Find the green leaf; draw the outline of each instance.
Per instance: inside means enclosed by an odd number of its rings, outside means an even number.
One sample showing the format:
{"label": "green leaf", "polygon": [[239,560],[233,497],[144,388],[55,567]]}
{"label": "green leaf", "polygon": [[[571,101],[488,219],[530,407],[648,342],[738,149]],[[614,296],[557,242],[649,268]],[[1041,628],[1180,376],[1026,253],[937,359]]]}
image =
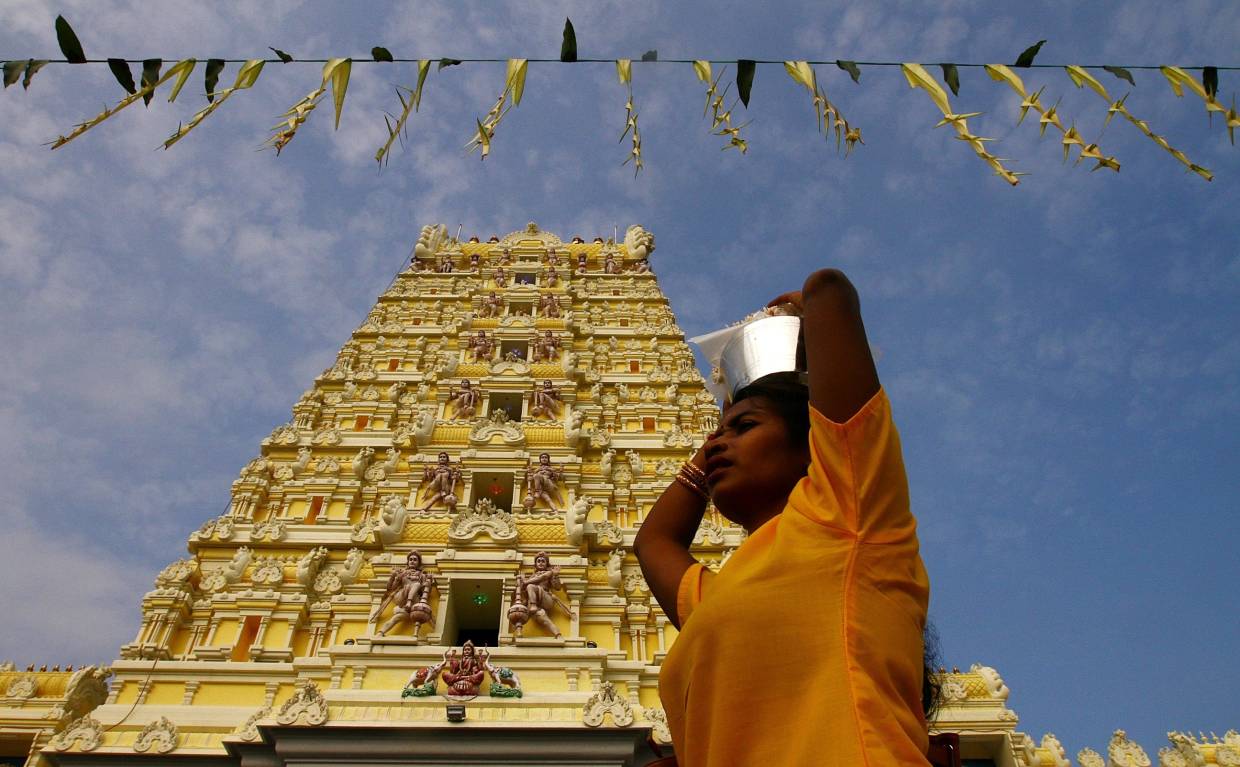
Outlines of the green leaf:
{"label": "green leaf", "polygon": [[7,88],[19,80],[27,64],[27,60],[18,60],[16,61],[6,61],[3,66],[3,75],[4,87]]}
{"label": "green leaf", "polygon": [[[162,65],[162,59],[156,58],[144,60],[142,73],[140,82],[143,89],[156,82],[159,78]],[[153,89],[143,96],[144,104],[148,106],[154,95]]]}
{"label": "green leaf", "polygon": [[1047,41],[1041,40],[1023,51],[1012,66],[1023,68],[1028,68],[1032,66],[1034,59],[1042,47]]}
{"label": "green leaf", "polygon": [[444,68],[459,65],[463,62],[460,60],[449,58],[441,58],[438,63],[437,67],[437,71],[442,71]]}
{"label": "green leaf", "polygon": [[570,19],[566,17],[566,21],[563,31],[563,35],[560,56],[560,61],[565,62],[575,62],[578,60],[577,49],[577,43],[574,28]]}
{"label": "green leaf", "polygon": [[748,59],[739,59],[737,62],[737,68],[736,83],[740,99],[747,109],[751,91],[756,69],[756,61]]}
{"label": "green leaf", "polygon": [[1207,94],[1212,98],[1216,96],[1218,89],[1218,70],[1216,66],[1205,66],[1202,70],[1202,84]]}
{"label": "green leaf", "polygon": [[293,61],[293,56],[284,51],[269,46],[269,49],[272,50],[282,63],[289,63]]}
{"label": "green leaf", "polygon": [[107,61],[109,68],[118,82],[128,93],[133,94],[137,90],[133,76],[126,61],[120,58],[108,58]]}
{"label": "green leaf", "polygon": [[22,82],[23,89],[28,89],[33,76],[45,65],[50,62],[47,60],[36,60],[32,59],[27,61]]}
{"label": "green leaf", "polygon": [[855,61],[836,60],[837,67],[849,74],[854,83],[859,83],[861,72]]}
{"label": "green leaf", "polygon": [[372,48],[371,52],[373,60],[379,62],[393,62],[394,58],[388,49],[380,46],[376,46]]}
{"label": "green leaf", "polygon": [[1116,66],[1102,66],[1103,69],[1120,79],[1125,80],[1135,87],[1136,83],[1130,71],[1122,67]]}
{"label": "green leaf", "polygon": [[959,91],[959,75],[957,66],[952,63],[942,63],[940,65],[944,80],[950,89],[953,95],[958,95]]}
{"label": "green leaf", "polygon": [[58,15],[55,21],[55,30],[59,46],[64,56],[68,62],[77,64],[86,63],[86,58],[80,41],[66,19],[62,16]]}
{"label": "green leaf", "polygon": [[658,61],[658,55],[657,50],[651,50],[647,51],[643,53],[640,60],[644,62],[654,62]]}
{"label": "green leaf", "polygon": [[207,98],[209,102],[214,102],[215,94],[215,89],[218,82],[220,73],[223,71],[225,64],[224,60],[212,58],[207,60],[204,76],[204,85]]}

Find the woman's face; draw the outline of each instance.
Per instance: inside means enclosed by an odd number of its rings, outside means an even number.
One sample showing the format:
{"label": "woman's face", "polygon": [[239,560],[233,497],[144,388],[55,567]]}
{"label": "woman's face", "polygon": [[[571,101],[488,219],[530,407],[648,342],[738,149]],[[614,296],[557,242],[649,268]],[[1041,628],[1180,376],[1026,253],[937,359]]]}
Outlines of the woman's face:
{"label": "woman's face", "polygon": [[706,465],[707,483],[716,506],[725,517],[749,529],[759,515],[767,514],[772,506],[782,508],[795,485],[806,473],[809,462],[808,443],[793,446],[790,442],[785,421],[768,401],[759,396],[732,404],[724,413],[720,428],[708,440],[706,446]]}

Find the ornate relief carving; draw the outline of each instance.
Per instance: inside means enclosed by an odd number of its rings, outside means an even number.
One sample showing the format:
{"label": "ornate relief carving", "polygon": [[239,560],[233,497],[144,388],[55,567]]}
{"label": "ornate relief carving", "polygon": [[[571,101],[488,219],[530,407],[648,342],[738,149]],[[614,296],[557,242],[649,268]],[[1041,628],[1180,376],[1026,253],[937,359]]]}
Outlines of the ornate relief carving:
{"label": "ornate relief carving", "polygon": [[649,724],[650,722],[652,735],[657,743],[664,744],[671,744],[671,735],[665,712],[660,708],[643,708],[643,715]]}
{"label": "ornate relief carving", "polygon": [[1008,698],[1010,691],[998,673],[994,668],[975,663],[971,665],[970,671],[979,675],[986,686],[991,698],[1006,700]]}
{"label": "ornate relief carving", "polygon": [[161,754],[169,753],[177,747],[178,741],[178,732],[176,726],[165,717],[161,717],[147,724],[138,735],[133,745],[133,750],[141,754],[150,751]]}
{"label": "ornate relief carving", "polygon": [[310,550],[298,560],[296,571],[296,579],[298,584],[308,588],[312,586],[316,577],[328,558],[328,552],[325,547],[320,546]]}
{"label": "ornate relief carving", "polygon": [[12,681],[9,685],[5,693],[7,697],[26,700],[33,697],[37,690],[37,679],[33,676],[23,676]]}
{"label": "ornate relief carving", "polygon": [[1206,763],[1204,755],[1198,747],[1194,739],[1184,733],[1174,732],[1169,732],[1167,736],[1172,745],[1159,750],[1159,767],[1205,767]]}
{"label": "ornate relief carving", "polygon": [[300,436],[297,427],[290,423],[286,423],[275,428],[271,433],[268,438],[273,444],[282,445],[292,445],[298,443]]}
{"label": "ornate relief carving", "polygon": [[318,726],[324,724],[328,718],[328,707],[325,699],[315,682],[311,680],[302,680],[298,685],[296,692],[281,707],[276,716],[277,723],[284,725],[302,724],[312,726]]}
{"label": "ornate relief carving", "polygon": [[158,588],[177,588],[185,585],[197,570],[197,562],[192,557],[179,560],[168,565],[157,575],[155,583]]}
{"label": "ornate relief carving", "polygon": [[589,510],[590,500],[588,496],[577,498],[570,492],[570,502],[564,518],[566,539],[570,545],[576,546],[580,544],[584,538],[586,518]]}
{"label": "ornate relief carving", "polygon": [[484,531],[497,543],[514,543],[517,539],[517,528],[511,514],[494,506],[489,498],[480,498],[474,507],[459,514],[452,520],[449,529],[449,539],[454,543],[461,543],[471,540]]}
{"label": "ornate relief carving", "polygon": [[283,582],[284,566],[282,559],[275,557],[263,557],[256,560],[251,576],[251,581],[257,585],[274,585]]}
{"label": "ornate relief carving", "polygon": [[270,706],[263,706],[255,711],[245,722],[236,728],[232,733],[240,739],[247,742],[253,742],[259,738],[259,732],[257,726],[258,722],[271,716],[271,710]]}
{"label": "ornate relief carving", "polygon": [[584,705],[582,715],[582,720],[585,725],[592,727],[600,726],[603,722],[606,715],[610,714],[615,725],[621,727],[628,727],[634,722],[634,716],[632,707],[627,700],[619,695],[611,681],[605,681],[591,696]]}
{"label": "ornate relief carving", "polygon": [[246,546],[241,546],[235,552],[230,562],[222,567],[213,570],[206,574],[200,582],[200,587],[203,591],[212,592],[221,590],[230,585],[239,581],[252,558],[252,550]]}
{"label": "ornate relief carving", "polygon": [[1128,739],[1125,731],[1116,729],[1108,746],[1108,767],[1150,767],[1151,762],[1145,751],[1137,744]]}
{"label": "ornate relief carving", "polygon": [[496,409],[488,417],[478,419],[471,428],[469,435],[469,441],[473,444],[487,444],[496,435],[500,436],[503,443],[510,446],[519,446],[525,444],[526,438],[520,422],[509,421],[508,413],[502,409]]}
{"label": "ornate relief carving", "polygon": [[617,548],[612,551],[606,563],[606,573],[608,585],[612,588],[618,591],[622,584],[622,566],[625,555],[625,550]]}
{"label": "ornate relief carving", "polygon": [[331,446],[340,444],[342,441],[342,435],[338,428],[331,427],[322,427],[313,434],[311,442],[315,445]]}
{"label": "ornate relief carving", "polygon": [[251,531],[250,537],[252,541],[267,539],[275,542],[282,540],[286,537],[287,531],[284,521],[278,520],[274,520],[269,518],[255,525]]}
{"label": "ornate relief carving", "polygon": [[53,736],[48,745],[54,750],[62,752],[73,748],[76,743],[79,750],[86,752],[92,751],[100,745],[102,739],[103,729],[98,721],[88,716],[84,716],[74,720],[62,731]]}

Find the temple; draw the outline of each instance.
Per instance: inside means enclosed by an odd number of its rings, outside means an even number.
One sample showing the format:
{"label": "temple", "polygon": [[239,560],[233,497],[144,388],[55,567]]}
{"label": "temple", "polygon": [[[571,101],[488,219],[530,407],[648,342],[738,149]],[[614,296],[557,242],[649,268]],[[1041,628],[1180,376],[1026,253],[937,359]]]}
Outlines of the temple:
{"label": "temple", "polygon": [[[188,556],[166,565],[142,601],[142,622],[111,666],[71,669],[0,666],[0,764],[59,765],[477,764],[640,765],[671,752],[657,692],[658,669],[677,633],[654,601],[629,550],[646,511],[717,422],[718,411],[650,265],[655,238],[640,226],[630,226],[622,239],[560,239],[532,224],[505,236],[457,241],[440,225],[424,226],[411,258],[324,371],[239,472],[226,515],[204,521],[188,539]],[[1053,734],[1036,741],[1018,731],[1005,684],[994,668],[941,672],[946,704],[934,728],[957,735],[963,764],[1025,767],[1072,764]],[[1160,765],[1240,764],[1240,734],[1217,738],[1173,733]],[[698,558],[718,570],[745,534],[709,510],[694,541]],[[1103,755],[1086,748],[1076,756],[1081,767],[1150,764],[1143,751],[1119,731]]]}

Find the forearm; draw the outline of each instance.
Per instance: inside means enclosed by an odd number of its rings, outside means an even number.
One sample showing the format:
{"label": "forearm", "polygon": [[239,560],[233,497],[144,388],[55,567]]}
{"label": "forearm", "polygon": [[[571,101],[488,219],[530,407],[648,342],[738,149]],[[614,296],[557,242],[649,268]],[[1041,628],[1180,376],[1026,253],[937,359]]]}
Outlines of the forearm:
{"label": "forearm", "polygon": [[[643,522],[634,542],[634,553],[637,557],[644,577],[658,603],[675,626],[681,627],[675,604],[680,583],[685,571],[696,562],[689,550],[707,505],[706,499],[677,480],[673,480],[653,506]],[[702,469],[705,463],[703,451],[699,450],[690,463]]]}

